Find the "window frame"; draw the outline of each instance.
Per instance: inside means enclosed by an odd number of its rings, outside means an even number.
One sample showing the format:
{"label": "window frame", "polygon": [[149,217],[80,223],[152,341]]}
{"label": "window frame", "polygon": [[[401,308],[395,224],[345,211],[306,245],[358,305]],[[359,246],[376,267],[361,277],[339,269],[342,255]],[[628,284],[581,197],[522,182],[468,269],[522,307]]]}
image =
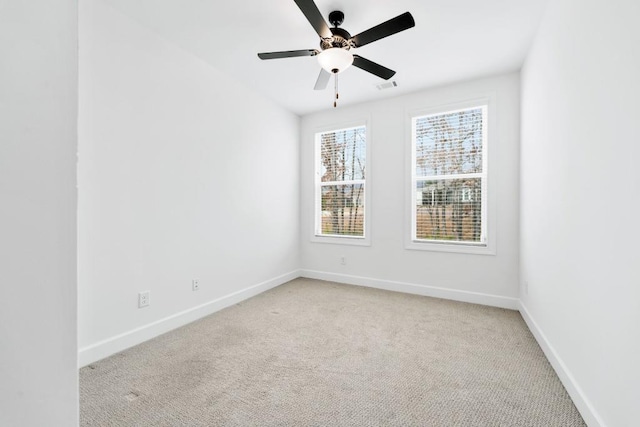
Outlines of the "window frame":
{"label": "window frame", "polygon": [[[352,121],[318,127],[314,131],[313,138],[314,186],[313,184],[314,198],[314,205],[311,238],[311,242],[346,245],[367,246],[371,246],[370,218],[371,208],[371,195],[370,184],[366,183],[370,180],[371,172],[371,129],[369,125],[369,120],[355,120]],[[321,180],[321,173],[322,169],[321,158],[321,134],[331,132],[337,132],[354,128],[365,127],[365,180],[357,180],[339,181],[328,183],[323,183],[326,185],[340,183],[348,184],[357,181],[362,181],[364,188],[364,206],[363,229],[363,236],[343,235],[335,235],[319,234],[318,231],[321,227],[321,188],[323,184]]]}
{"label": "window frame", "polygon": [[[405,128],[407,133],[406,154],[406,200],[405,249],[488,255],[496,255],[496,248],[495,193],[492,189],[493,178],[494,172],[490,166],[492,162],[491,157],[497,145],[495,131],[495,95],[491,94],[487,96],[457,103],[445,104],[407,111]],[[460,242],[456,241],[416,239],[416,199],[417,195],[416,184],[418,182],[415,164],[416,160],[416,145],[414,127],[417,118],[466,110],[484,106],[483,129],[483,170],[480,177],[482,181],[481,187],[482,197],[482,226],[485,242]]]}

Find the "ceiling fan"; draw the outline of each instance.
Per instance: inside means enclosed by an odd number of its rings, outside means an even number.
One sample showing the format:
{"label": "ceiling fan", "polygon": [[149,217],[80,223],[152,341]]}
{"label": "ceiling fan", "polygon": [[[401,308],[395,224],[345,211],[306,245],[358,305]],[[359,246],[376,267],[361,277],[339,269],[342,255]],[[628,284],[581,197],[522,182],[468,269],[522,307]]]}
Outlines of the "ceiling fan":
{"label": "ceiling fan", "polygon": [[[407,12],[353,36],[347,31],[339,26],[344,22],[344,13],[340,11],[334,11],[329,14],[329,21],[334,28],[328,26],[313,0],[293,0],[297,5],[320,37],[320,50],[313,49],[259,53],[258,57],[262,60],[309,56],[316,56],[322,68],[313,89],[318,90],[325,89],[330,79],[331,74],[335,75],[335,100],[338,100],[338,74],[352,65],[386,80],[390,79],[394,75],[395,71],[350,52],[351,48],[358,48],[375,41],[408,29],[415,26],[415,22],[411,14]],[[338,103],[334,101],[334,108]]]}

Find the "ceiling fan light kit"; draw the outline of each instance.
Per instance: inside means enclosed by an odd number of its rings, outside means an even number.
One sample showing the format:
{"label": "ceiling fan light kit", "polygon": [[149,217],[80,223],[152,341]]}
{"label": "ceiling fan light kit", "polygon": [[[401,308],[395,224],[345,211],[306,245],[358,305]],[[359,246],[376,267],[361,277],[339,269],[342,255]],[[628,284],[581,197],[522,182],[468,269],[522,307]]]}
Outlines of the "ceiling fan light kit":
{"label": "ceiling fan light kit", "polygon": [[352,65],[386,80],[390,79],[396,72],[362,57],[351,53],[350,49],[357,48],[415,26],[415,22],[411,14],[407,12],[369,29],[352,37],[348,31],[339,27],[344,20],[344,14],[340,11],[332,11],[329,15],[329,22],[334,26],[330,29],[313,0],[294,0],[311,25],[320,37],[320,51],[316,49],[259,53],[258,57],[263,60],[305,56],[316,56],[319,63],[322,68],[314,87],[315,91],[325,89],[332,73],[335,80],[335,94],[334,107],[337,107],[338,91],[338,75]]}
{"label": "ceiling fan light kit", "polygon": [[317,55],[318,62],[323,69],[331,73],[336,74],[341,72],[348,68],[353,63],[354,59],[353,54],[347,50],[340,48],[329,48]]}

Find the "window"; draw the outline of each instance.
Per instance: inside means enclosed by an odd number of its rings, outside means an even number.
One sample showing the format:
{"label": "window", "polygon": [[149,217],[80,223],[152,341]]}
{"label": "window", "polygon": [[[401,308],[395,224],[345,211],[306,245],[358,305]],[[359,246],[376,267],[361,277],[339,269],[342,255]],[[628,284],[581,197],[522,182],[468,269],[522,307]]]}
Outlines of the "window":
{"label": "window", "polygon": [[315,198],[316,202],[315,215],[315,236],[323,236],[340,238],[361,239],[365,239],[365,188],[366,158],[366,126],[355,127],[318,133],[316,135],[316,175]]}
{"label": "window", "polygon": [[412,117],[412,199],[411,238],[413,243],[432,243],[473,246],[487,246],[487,105],[474,107],[441,113]]}

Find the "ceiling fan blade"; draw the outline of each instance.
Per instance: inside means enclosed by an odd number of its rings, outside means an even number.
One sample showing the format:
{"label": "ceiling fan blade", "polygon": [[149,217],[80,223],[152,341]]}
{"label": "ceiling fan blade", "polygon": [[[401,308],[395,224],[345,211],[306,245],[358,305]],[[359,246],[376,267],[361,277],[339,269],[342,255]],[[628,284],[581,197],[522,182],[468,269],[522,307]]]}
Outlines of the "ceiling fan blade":
{"label": "ceiling fan blade", "polygon": [[319,51],[315,49],[309,49],[307,50],[283,51],[278,52],[258,53],[258,57],[263,60],[274,59],[287,58],[292,57],[313,56],[318,55]]}
{"label": "ceiling fan blade", "polygon": [[317,79],[316,83],[314,87],[314,90],[322,90],[326,89],[327,86],[331,76],[331,74],[324,69],[322,67],[321,69]]}
{"label": "ceiling fan blade", "polygon": [[318,34],[322,38],[329,38],[333,35],[319,10],[313,0],[294,0],[302,12]]}
{"label": "ceiling fan blade", "polygon": [[373,74],[386,80],[387,80],[394,76],[396,72],[392,70],[373,62],[358,55],[353,55],[354,59],[353,62],[353,66],[357,67],[363,70]]}
{"label": "ceiling fan blade", "polygon": [[415,26],[415,22],[412,16],[409,12],[406,12],[398,16],[354,36],[351,39],[357,48],[370,43],[405,30]]}

